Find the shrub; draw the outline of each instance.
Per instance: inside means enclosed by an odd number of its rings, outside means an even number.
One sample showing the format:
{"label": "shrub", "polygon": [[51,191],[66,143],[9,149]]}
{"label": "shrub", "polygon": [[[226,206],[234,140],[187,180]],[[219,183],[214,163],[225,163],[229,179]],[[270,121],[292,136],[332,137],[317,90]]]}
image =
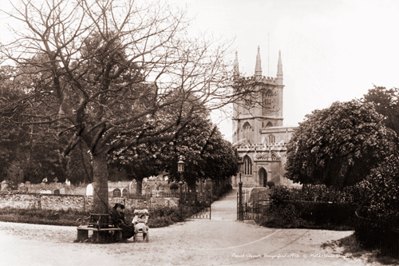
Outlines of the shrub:
{"label": "shrub", "polygon": [[363,213],[367,218],[384,220],[390,223],[397,224],[399,221],[399,178],[398,180],[399,172],[399,160],[396,156],[392,155],[376,168],[372,170],[370,175],[367,180],[356,185],[358,189],[364,193],[358,196],[363,202],[361,206],[365,212]]}
{"label": "shrub", "polygon": [[225,191],[228,192],[232,190],[232,185],[230,184],[226,184],[225,187]]}
{"label": "shrub", "polygon": [[270,188],[271,188],[275,186],[274,182],[270,181],[269,181],[265,184]]}
{"label": "shrub", "polygon": [[224,196],[224,195],[232,190],[232,188],[231,184],[226,184],[218,189],[217,190],[215,195],[213,195],[213,201],[217,200],[221,197]]}
{"label": "shrub", "polygon": [[286,228],[295,227],[299,227],[303,222],[298,213],[294,205],[292,204],[281,204],[277,205],[272,205],[266,209],[265,213],[264,218],[259,224],[263,226],[274,227],[282,227]]}
{"label": "shrub", "polygon": [[351,229],[353,225],[354,217],[356,206],[352,201],[352,197],[347,192],[340,192],[334,189],[328,188],[324,185],[308,185],[300,189],[278,186],[271,189],[270,199],[272,200],[270,207],[266,214],[267,218],[263,223],[268,226],[272,226],[289,227],[324,228],[327,229]]}
{"label": "shrub", "polygon": [[291,192],[295,190],[293,189],[290,190],[288,187],[282,186],[276,186],[278,187],[273,187],[271,191],[270,198],[272,200],[273,204],[279,205],[286,201],[292,200],[292,195],[294,194]]}

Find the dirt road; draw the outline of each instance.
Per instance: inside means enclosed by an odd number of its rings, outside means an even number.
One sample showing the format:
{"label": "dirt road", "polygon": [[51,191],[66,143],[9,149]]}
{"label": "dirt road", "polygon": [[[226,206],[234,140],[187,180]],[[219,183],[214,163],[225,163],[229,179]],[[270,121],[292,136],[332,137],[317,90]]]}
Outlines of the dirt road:
{"label": "dirt road", "polygon": [[221,201],[214,203],[213,207],[212,220],[195,220],[173,225],[166,228],[150,229],[150,243],[129,241],[124,243],[104,244],[72,243],[76,238],[76,227],[69,227],[8,223],[0,223],[0,265],[93,265],[240,265],[365,265],[364,261],[343,257],[331,250],[321,248],[322,244],[328,241],[342,238],[354,233],[350,231],[340,232],[336,231],[295,229],[272,229],[235,221],[235,210],[230,204],[236,200],[233,193]]}

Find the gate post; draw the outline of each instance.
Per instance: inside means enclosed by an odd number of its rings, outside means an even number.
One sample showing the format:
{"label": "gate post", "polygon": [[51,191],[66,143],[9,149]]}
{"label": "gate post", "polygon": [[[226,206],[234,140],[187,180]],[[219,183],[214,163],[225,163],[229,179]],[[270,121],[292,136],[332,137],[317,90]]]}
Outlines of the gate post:
{"label": "gate post", "polygon": [[181,219],[183,219],[182,208],[183,208],[182,204],[183,206],[183,196],[182,187],[183,183],[181,179],[179,182],[180,192],[180,203],[179,201],[180,213]]}
{"label": "gate post", "polygon": [[243,212],[242,197],[242,187],[241,176],[241,172],[240,174],[239,191],[239,215],[238,219],[239,221],[243,221],[244,220],[243,216]]}

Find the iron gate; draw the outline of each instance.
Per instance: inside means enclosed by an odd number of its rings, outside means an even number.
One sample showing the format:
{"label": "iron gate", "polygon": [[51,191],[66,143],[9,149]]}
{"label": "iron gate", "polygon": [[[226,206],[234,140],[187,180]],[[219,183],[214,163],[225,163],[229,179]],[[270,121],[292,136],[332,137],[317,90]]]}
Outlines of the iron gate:
{"label": "iron gate", "polygon": [[212,200],[211,202],[212,197],[211,193],[203,192],[205,193],[197,193],[189,192],[187,193],[183,193],[183,200],[182,204],[183,210],[183,215],[185,218],[198,219],[211,219],[211,206]]}
{"label": "iron gate", "polygon": [[239,221],[241,216],[243,220],[258,220],[262,219],[265,215],[265,210],[269,207],[270,203],[269,197],[265,197],[263,193],[251,193],[247,190],[243,190],[241,196],[242,208],[241,210],[242,214],[240,215],[240,195],[238,191],[237,196],[237,218]]}

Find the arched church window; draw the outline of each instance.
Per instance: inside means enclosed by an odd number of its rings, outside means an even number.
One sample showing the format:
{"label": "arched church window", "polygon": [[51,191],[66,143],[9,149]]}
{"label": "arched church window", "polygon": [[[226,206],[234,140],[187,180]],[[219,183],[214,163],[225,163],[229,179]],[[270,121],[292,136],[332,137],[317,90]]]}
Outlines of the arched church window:
{"label": "arched church window", "polygon": [[268,122],[266,126],[267,127],[273,127],[273,123],[269,122]]}
{"label": "arched church window", "polygon": [[250,156],[245,156],[244,159],[244,174],[247,175],[252,175],[252,162],[250,158],[248,157]]}
{"label": "arched church window", "polygon": [[249,122],[245,122],[243,126],[243,128],[244,130],[251,129],[251,124],[250,126]]}
{"label": "arched church window", "polygon": [[251,142],[251,137],[252,133],[251,135],[252,128],[249,122],[245,122],[243,126],[243,136],[250,144]]}

